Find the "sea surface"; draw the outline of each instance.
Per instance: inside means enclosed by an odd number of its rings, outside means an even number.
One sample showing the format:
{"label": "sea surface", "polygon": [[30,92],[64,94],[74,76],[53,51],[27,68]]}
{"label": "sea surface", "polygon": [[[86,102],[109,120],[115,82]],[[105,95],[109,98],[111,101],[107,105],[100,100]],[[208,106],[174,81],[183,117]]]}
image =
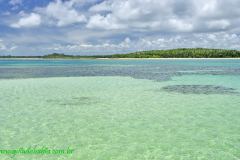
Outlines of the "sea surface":
{"label": "sea surface", "polygon": [[143,59],[131,60],[6,60],[0,60],[0,150],[12,150],[22,148],[34,148],[63,149],[70,148],[74,150],[72,154],[10,154],[0,154],[0,160],[88,160],[236,160],[240,159],[240,59],[164,59],[149,60]]}

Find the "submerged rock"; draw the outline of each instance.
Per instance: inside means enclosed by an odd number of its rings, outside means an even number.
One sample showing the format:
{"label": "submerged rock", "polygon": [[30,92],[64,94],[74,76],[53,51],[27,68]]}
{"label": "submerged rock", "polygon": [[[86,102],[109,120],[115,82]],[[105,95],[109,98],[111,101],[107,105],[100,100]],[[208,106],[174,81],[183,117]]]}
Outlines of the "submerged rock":
{"label": "submerged rock", "polygon": [[67,98],[63,99],[65,98],[61,99],[53,99],[47,100],[47,102],[59,105],[67,106],[65,105],[74,106],[88,105],[98,103],[98,100],[96,98],[90,97],[72,97],[74,98],[65,99]]}
{"label": "submerged rock", "polygon": [[185,94],[235,94],[239,93],[234,88],[230,88],[222,86],[210,85],[169,85],[171,86],[166,86],[162,88],[164,91],[171,92],[175,92]]}

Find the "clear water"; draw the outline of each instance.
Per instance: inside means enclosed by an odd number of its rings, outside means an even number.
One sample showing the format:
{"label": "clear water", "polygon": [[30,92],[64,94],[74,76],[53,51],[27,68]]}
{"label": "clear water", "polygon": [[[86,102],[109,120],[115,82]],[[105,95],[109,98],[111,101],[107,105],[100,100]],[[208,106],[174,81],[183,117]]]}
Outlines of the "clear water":
{"label": "clear water", "polygon": [[240,60],[66,60],[0,60],[0,149],[16,149],[22,147],[41,147],[45,146],[49,148],[62,149],[69,147],[74,149],[73,154],[67,155],[0,155],[0,160],[50,159],[73,160],[107,160],[111,159],[122,160],[156,160],[175,159],[192,160],[196,159],[227,160],[233,160],[240,159]]}

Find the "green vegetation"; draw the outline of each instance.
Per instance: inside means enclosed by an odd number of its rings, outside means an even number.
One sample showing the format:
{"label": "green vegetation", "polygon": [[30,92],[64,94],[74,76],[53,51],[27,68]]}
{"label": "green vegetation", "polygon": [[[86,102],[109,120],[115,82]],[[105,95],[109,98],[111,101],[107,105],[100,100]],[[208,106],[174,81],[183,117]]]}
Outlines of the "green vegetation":
{"label": "green vegetation", "polygon": [[61,54],[57,53],[55,53],[51,54],[42,56],[42,58],[47,59],[72,59],[87,58],[97,58],[97,56],[84,56],[70,55]]}
{"label": "green vegetation", "polygon": [[42,58],[42,56],[13,56],[9,55],[3,56],[0,55],[0,58]]}
{"label": "green vegetation", "polygon": [[126,54],[118,54],[108,55],[88,56],[67,55],[63,54],[55,53],[43,56],[0,56],[0,58],[34,58],[55,59],[70,59],[91,58],[240,58],[240,51],[236,50],[215,49],[195,48],[181,48],[181,49],[161,50],[143,51]]}
{"label": "green vegetation", "polygon": [[180,49],[164,50],[160,50],[144,51],[127,54],[123,54],[117,55],[118,54],[107,56],[104,57],[111,58],[235,58],[240,57],[240,51],[234,50],[214,49],[195,48],[191,48],[187,49],[188,48],[184,48]]}

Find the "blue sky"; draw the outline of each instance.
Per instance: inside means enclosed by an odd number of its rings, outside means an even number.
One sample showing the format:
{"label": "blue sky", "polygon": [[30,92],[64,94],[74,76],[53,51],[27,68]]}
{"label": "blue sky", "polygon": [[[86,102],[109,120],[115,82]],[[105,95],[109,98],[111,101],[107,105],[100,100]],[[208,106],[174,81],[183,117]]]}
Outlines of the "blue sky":
{"label": "blue sky", "polygon": [[84,55],[97,54],[126,53],[141,50],[164,49],[190,47],[204,47],[213,48],[240,49],[240,0],[143,0],[50,0],[0,0],[0,55],[42,55],[56,52],[60,53]]}

